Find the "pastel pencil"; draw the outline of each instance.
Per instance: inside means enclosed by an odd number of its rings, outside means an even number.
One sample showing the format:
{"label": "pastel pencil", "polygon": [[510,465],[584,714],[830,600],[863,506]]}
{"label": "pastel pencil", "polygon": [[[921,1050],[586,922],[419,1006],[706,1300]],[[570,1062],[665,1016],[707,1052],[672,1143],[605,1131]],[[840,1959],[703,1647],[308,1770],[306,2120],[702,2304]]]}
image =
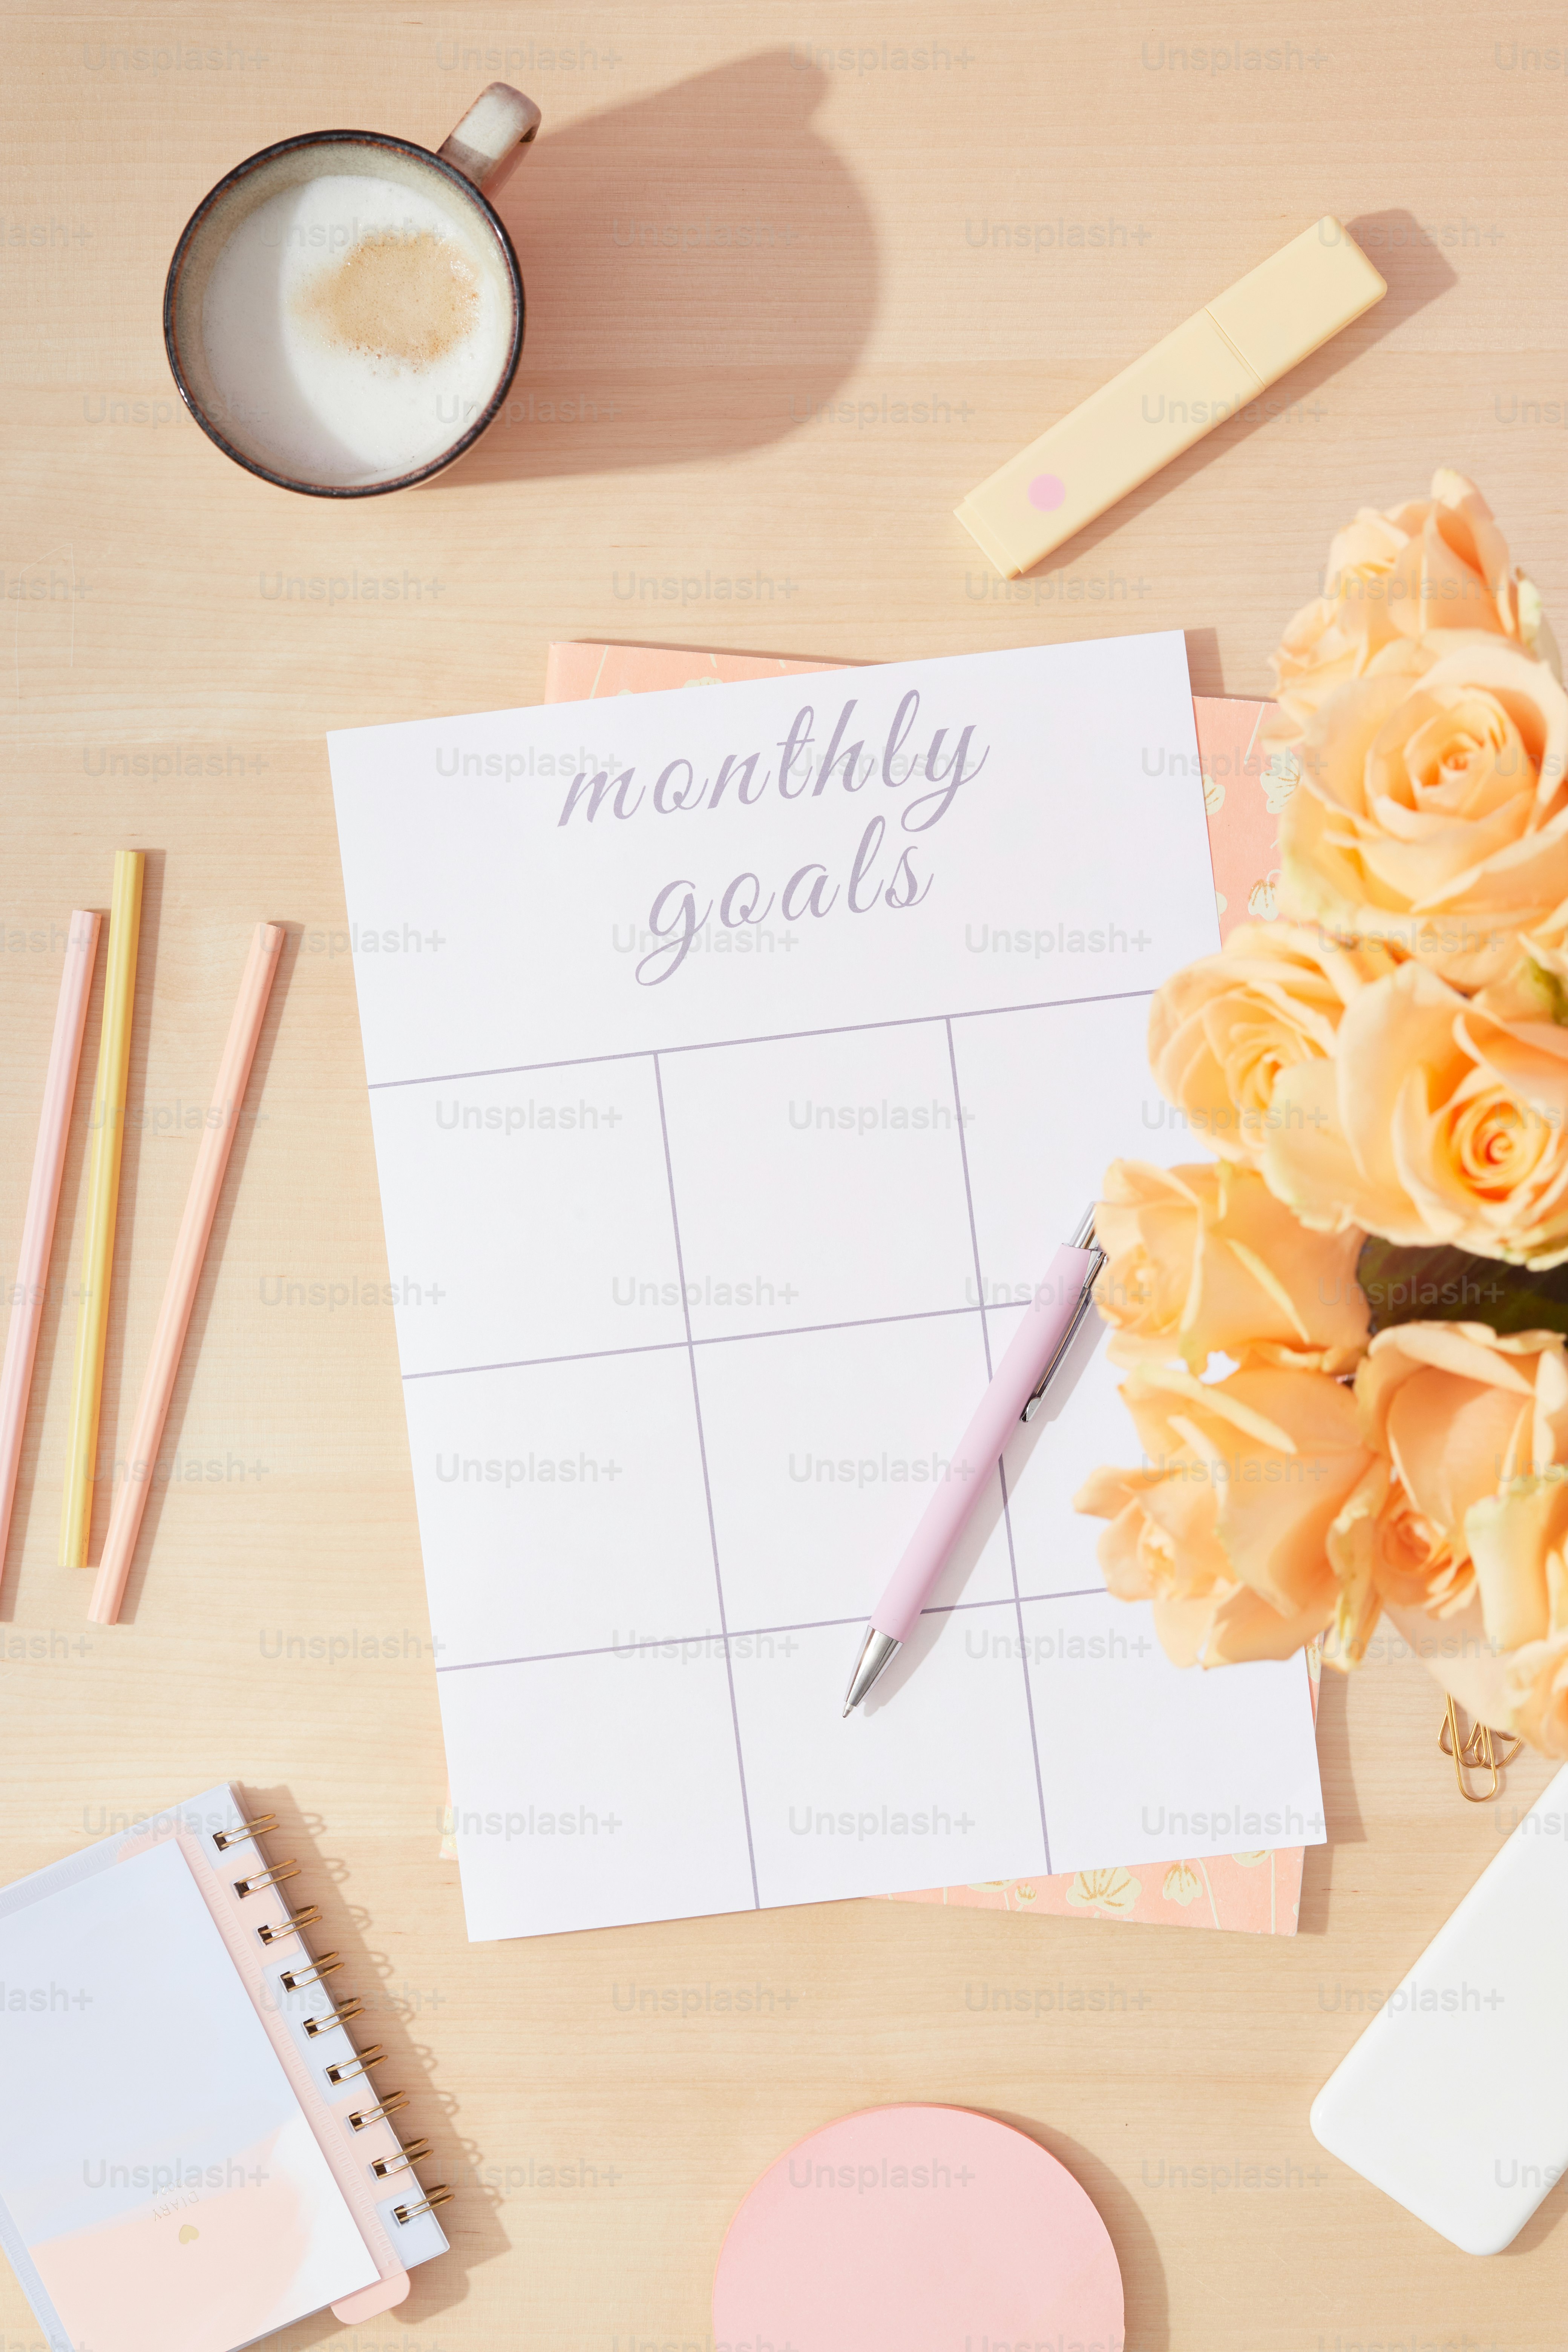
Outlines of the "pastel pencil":
{"label": "pastel pencil", "polygon": [[261,923],[255,931],[205,1121],[154,1335],[151,1357],[125,1453],[125,1475],[116,1492],[104,1549],[89,1611],[89,1622],[115,1623],[127,1582],[223,1181],[284,936],[280,926]]}
{"label": "pastel pencil", "polygon": [[81,1291],[77,1325],[60,1543],[60,1563],[68,1567],[87,1564],[125,1110],[144,864],[141,851],[118,851],[115,855],[100,1051],[93,1094]]}
{"label": "pastel pencil", "polygon": [[0,1579],[4,1569],[75,1091],[84,1035],[100,919],[96,910],[73,910],[69,924],[3,1363],[0,1367]]}

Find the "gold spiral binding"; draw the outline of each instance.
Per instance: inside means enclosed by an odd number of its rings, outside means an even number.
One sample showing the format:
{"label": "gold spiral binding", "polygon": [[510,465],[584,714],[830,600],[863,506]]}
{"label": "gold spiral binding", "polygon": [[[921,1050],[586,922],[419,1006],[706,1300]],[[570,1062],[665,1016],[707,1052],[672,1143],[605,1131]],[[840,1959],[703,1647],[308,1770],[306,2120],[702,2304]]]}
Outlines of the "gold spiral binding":
{"label": "gold spiral binding", "polygon": [[257,1930],[259,1940],[267,1946],[296,1936],[302,1930],[318,1923],[321,1916],[319,1906],[309,1905],[278,1923],[263,1923]]}
{"label": "gold spiral binding", "polygon": [[438,2184],[430,2189],[419,2203],[407,2206],[397,2205],[393,2208],[395,2217],[400,2224],[405,2224],[440,2205],[452,2200],[456,2192],[445,2184]]}
{"label": "gold spiral binding", "polygon": [[352,2112],[347,2119],[351,2128],[356,2133],[400,2111],[408,2105],[407,2095],[398,2091],[385,2094],[377,2105],[366,2110]]}
{"label": "gold spiral binding", "polygon": [[304,2032],[310,2039],[333,2031],[363,2012],[363,2003],[355,1997],[348,1997],[338,2007],[324,2013],[308,2018],[304,2021]]}
{"label": "gold spiral binding", "polygon": [[[319,1983],[343,1965],[336,1951],[315,1958],[306,1949],[304,1962],[279,1974],[279,1982],[288,1991],[300,1990]],[[349,2059],[323,2069],[328,2082],[337,2087],[363,2079],[389,2054],[381,2044],[374,2044]],[[235,1895],[241,1900],[254,1893],[276,1887],[300,1874],[300,1864],[291,1860],[258,1870],[232,1883]],[[312,2039],[342,2028],[363,2012],[363,2002],[348,1995],[326,2012],[303,2020],[305,2034]],[[321,1919],[320,1906],[309,1905],[258,1929],[259,1939],[266,1947],[298,1935]],[[429,2154],[429,2141],[423,2138],[398,2147],[395,2156],[376,2159],[369,2168],[378,2179],[406,2172]],[[355,2134],[398,2113],[409,2104],[405,2094],[389,2091],[372,2107],[352,2112],[346,2120]],[[264,1814],[213,1836],[217,1850],[256,1841],[277,1827],[277,1815]],[[406,2224],[450,2200],[455,2192],[440,2183],[417,2201],[393,2208],[399,2224]]]}
{"label": "gold spiral binding", "polygon": [[215,1833],[213,1841],[219,1852],[226,1852],[231,1847],[249,1842],[278,1828],[278,1818],[275,1813],[267,1813],[244,1822],[235,1828]]}
{"label": "gold spiral binding", "polygon": [[242,1900],[256,1892],[274,1887],[300,1874],[300,1865],[297,1861],[290,1860],[232,1883],[236,1895]]}
{"label": "gold spiral binding", "polygon": [[327,2080],[336,2085],[355,2080],[366,2074],[371,2067],[384,2062],[387,2054],[383,2045],[372,2045],[367,2051],[356,2053],[354,2059],[325,2068]]}
{"label": "gold spiral binding", "polygon": [[334,1951],[311,1960],[310,1966],[291,1969],[279,1973],[279,1982],[286,1990],[291,1991],[300,1990],[318,1982],[327,1975],[341,1968],[342,1962],[339,1954]]}

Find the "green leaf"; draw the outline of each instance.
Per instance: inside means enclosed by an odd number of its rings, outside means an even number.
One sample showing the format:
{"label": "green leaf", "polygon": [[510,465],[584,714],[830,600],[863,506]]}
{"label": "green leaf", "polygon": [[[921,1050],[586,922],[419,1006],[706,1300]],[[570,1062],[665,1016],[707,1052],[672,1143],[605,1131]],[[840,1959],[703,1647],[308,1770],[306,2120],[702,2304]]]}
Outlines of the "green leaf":
{"label": "green leaf", "polygon": [[1543,1328],[1568,1335],[1568,1264],[1542,1273],[1447,1246],[1403,1246],[1369,1235],[1358,1260],[1358,1280],[1369,1301],[1374,1332],[1405,1322],[1450,1320],[1481,1323],[1502,1334]]}
{"label": "green leaf", "polygon": [[1518,975],[1525,986],[1536,998],[1552,1021],[1558,1025],[1568,1025],[1568,991],[1560,976],[1543,967],[1528,954]]}

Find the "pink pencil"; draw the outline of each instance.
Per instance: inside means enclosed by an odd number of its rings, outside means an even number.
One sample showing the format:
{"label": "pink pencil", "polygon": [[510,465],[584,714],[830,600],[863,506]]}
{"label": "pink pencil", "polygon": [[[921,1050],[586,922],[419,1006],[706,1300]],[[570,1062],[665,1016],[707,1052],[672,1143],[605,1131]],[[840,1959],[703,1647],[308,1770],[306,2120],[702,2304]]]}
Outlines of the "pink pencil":
{"label": "pink pencil", "polygon": [[262,922],[256,929],[205,1123],[153,1339],[153,1349],[125,1455],[125,1477],[115,1496],[101,1559],[89,1610],[89,1622],[115,1623],[128,1578],[217,1202],[283,939],[282,928]]}
{"label": "pink pencil", "polygon": [[0,1578],[3,1573],[76,1084],[85,1029],[100,918],[96,911],[77,909],[70,921],[22,1238],[14,1301],[0,1377]]}

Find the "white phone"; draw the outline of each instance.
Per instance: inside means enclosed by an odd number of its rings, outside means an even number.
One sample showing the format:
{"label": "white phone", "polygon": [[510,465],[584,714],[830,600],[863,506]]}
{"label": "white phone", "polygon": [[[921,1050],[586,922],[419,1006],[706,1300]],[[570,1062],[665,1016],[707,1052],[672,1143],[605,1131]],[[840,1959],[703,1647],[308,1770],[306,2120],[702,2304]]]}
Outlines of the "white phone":
{"label": "white phone", "polygon": [[1494,2254],[1509,2245],[1547,2192],[1568,2170],[1568,1772],[1554,1778],[1319,2094],[1310,2114],[1311,2129],[1321,2145],[1465,2252]]}

